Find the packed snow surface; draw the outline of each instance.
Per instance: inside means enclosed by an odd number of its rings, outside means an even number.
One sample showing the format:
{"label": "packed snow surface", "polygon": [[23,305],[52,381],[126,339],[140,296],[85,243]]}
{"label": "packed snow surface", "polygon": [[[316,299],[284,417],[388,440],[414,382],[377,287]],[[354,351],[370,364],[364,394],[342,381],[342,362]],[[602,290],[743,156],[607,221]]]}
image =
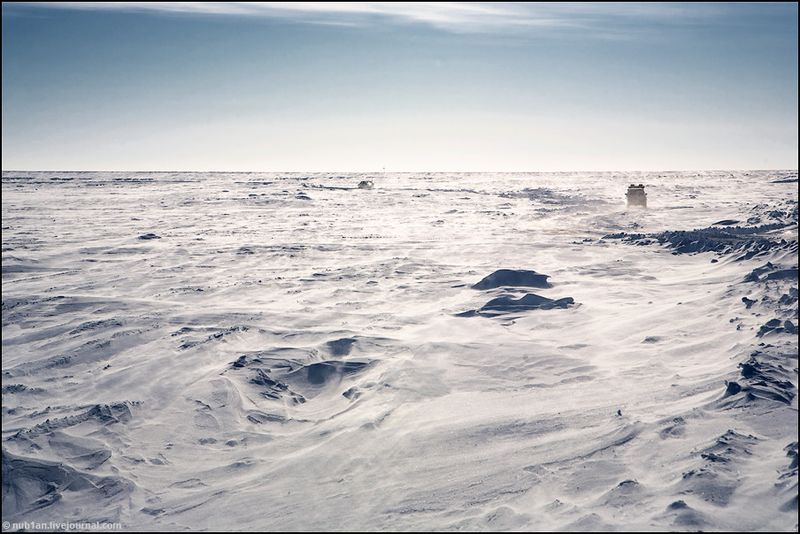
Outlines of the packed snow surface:
{"label": "packed snow surface", "polygon": [[[369,530],[797,530],[798,406],[797,173],[792,171],[663,173],[461,174],[89,173],[5,171],[2,180],[2,514],[4,522],[110,522],[124,529]],[[649,208],[625,208],[625,192],[629,183],[645,183]]]}

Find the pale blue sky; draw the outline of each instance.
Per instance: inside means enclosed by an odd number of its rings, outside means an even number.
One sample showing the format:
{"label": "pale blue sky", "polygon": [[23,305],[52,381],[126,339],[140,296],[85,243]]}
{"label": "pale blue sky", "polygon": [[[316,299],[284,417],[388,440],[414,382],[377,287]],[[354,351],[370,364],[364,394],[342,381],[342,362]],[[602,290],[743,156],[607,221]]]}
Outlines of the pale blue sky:
{"label": "pale blue sky", "polygon": [[376,170],[489,171],[746,169],[797,168],[798,110],[797,4],[577,4],[211,3],[2,4],[2,169],[91,170],[159,170],[366,171]]}

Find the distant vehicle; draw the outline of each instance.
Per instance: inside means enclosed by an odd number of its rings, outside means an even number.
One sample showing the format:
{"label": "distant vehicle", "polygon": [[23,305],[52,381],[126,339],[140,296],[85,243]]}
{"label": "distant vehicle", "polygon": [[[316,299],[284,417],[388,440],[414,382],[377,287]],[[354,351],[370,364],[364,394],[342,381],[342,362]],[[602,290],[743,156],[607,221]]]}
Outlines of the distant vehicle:
{"label": "distant vehicle", "polygon": [[630,184],[627,190],[626,196],[627,200],[627,206],[647,207],[647,196],[645,192],[643,184],[636,185],[634,184]]}
{"label": "distant vehicle", "polygon": [[360,189],[373,189],[374,185],[372,181],[370,180],[364,180],[359,182],[358,187]]}

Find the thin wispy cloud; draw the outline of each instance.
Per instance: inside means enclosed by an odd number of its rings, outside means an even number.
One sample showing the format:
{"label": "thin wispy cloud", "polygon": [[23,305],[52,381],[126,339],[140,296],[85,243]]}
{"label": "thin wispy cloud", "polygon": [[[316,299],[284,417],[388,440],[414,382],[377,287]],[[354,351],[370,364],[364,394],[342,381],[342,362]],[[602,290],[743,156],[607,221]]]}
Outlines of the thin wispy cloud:
{"label": "thin wispy cloud", "polygon": [[722,12],[720,7],[707,4],[689,8],[679,4],[645,3],[528,3],[432,2],[175,2],[44,2],[40,3],[18,3],[29,7],[83,10],[218,16],[257,17],[279,19],[300,23],[360,26],[395,23],[424,25],[446,31],[464,33],[539,31],[578,31],[595,35],[620,36],[637,32],[641,26],[653,23],[675,25],[690,24],[699,20],[709,21]]}

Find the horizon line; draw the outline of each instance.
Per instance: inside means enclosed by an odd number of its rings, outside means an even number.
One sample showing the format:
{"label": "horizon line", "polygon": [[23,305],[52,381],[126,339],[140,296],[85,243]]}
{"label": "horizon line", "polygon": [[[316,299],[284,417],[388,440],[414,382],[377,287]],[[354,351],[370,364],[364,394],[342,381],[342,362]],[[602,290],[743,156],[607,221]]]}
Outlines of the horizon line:
{"label": "horizon line", "polygon": [[709,168],[705,169],[696,168],[692,169],[635,169],[629,170],[605,169],[543,170],[404,170],[400,171],[382,170],[329,170],[325,171],[317,170],[225,170],[219,169],[213,170],[169,169],[140,169],[136,170],[126,169],[2,169],[2,173],[11,172],[36,172],[93,173],[109,172],[146,173],[217,173],[240,174],[267,173],[300,174],[360,173],[390,174],[414,174],[418,173],[439,174],[466,173],[502,173],[525,174],[560,173],[593,172],[601,173],[638,172],[644,172],[648,173],[663,172],[671,173],[680,172],[798,172],[798,168]]}

